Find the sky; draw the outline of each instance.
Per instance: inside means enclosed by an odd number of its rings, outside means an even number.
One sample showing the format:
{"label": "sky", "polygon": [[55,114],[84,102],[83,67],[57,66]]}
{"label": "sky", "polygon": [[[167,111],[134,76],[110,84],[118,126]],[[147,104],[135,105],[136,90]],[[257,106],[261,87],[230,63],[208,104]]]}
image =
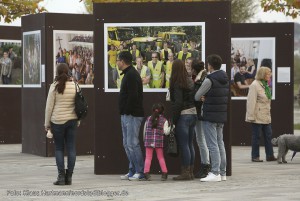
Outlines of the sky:
{"label": "sky", "polygon": [[[46,0],[41,4],[49,11],[47,12],[56,13],[67,13],[82,14],[87,13],[83,3],[78,0]],[[263,12],[263,11],[259,6],[257,14],[255,16],[250,22],[254,23],[259,22],[295,22],[300,23],[300,17],[293,19],[291,17],[287,17],[283,14],[282,13],[270,12]],[[17,19],[19,20],[16,20],[12,23],[8,24],[1,22],[0,21],[0,25],[13,26],[21,26],[21,19]]]}

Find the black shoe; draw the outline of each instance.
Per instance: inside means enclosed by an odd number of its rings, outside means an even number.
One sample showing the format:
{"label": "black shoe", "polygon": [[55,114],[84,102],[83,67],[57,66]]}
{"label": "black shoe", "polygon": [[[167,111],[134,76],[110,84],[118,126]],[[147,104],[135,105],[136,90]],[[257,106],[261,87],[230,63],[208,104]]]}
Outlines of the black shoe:
{"label": "black shoe", "polygon": [[71,185],[72,183],[72,176],[73,172],[71,172],[67,169],[66,168],[65,181],[65,185]]}
{"label": "black shoe", "polygon": [[263,162],[263,160],[260,160],[258,156],[257,158],[252,158],[252,162]]}
{"label": "black shoe", "polygon": [[57,181],[53,182],[54,185],[65,185],[65,171],[63,170],[61,171],[59,171],[58,174]]}
{"label": "black shoe", "polygon": [[166,173],[162,173],[161,180],[162,181],[166,181],[168,177],[168,174]]}
{"label": "black shoe", "polygon": [[269,157],[267,157],[266,160],[269,161],[277,161],[277,158],[273,156]]}
{"label": "black shoe", "polygon": [[209,173],[211,168],[210,164],[201,164],[199,172],[198,172],[193,176],[196,178],[205,178],[208,174]]}
{"label": "black shoe", "polygon": [[145,178],[147,181],[151,181],[151,175],[148,173],[144,173]]}

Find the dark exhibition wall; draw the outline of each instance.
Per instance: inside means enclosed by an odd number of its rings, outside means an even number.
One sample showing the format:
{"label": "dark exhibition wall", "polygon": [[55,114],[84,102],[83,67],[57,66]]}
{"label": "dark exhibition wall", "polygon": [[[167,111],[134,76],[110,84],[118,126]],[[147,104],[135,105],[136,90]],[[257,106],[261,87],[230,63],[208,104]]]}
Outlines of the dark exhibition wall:
{"label": "dark exhibition wall", "polygon": [[[294,110],[293,105],[294,61],[294,23],[248,23],[246,24],[232,24],[231,28],[232,46],[232,58],[237,50],[243,50],[245,56],[250,55],[257,63],[258,68],[266,60],[265,66],[270,65],[272,68],[272,73],[273,77],[272,84],[273,95],[271,107],[273,138],[286,133],[291,135],[294,131],[293,124],[294,120],[293,113]],[[245,122],[246,106],[246,99],[243,97],[232,97],[231,106],[231,127],[232,145],[242,146],[251,146],[251,125]],[[261,140],[261,144],[263,145],[263,140]],[[254,53],[251,55],[251,50]]]}
{"label": "dark exhibition wall", "polygon": [[[31,15],[22,17],[22,26],[24,57],[24,78],[22,92],[22,152],[43,156],[54,156],[54,150],[53,139],[46,138],[44,128],[45,106],[49,88],[54,79],[56,58],[59,49],[73,50],[83,53],[84,55],[89,54],[89,58],[94,56],[90,55],[93,51],[93,24],[93,17],[89,15],[42,13],[44,14]],[[87,117],[82,121],[77,133],[77,155],[94,154],[94,112],[92,108],[94,108],[94,86],[81,80],[81,87],[91,109],[90,109]]]}
{"label": "dark exhibition wall", "polygon": [[22,73],[21,62],[22,55],[20,51],[21,47],[21,27],[0,26],[0,58],[4,57],[3,56],[3,52],[12,49],[14,55],[10,56],[12,63],[12,68],[9,85],[2,83],[2,78],[0,78],[0,92],[1,96],[0,101],[1,108],[0,117],[0,144],[10,144],[21,143],[21,90],[22,84],[20,81]]}
{"label": "dark exhibition wall", "polygon": [[[171,23],[178,23],[177,26],[187,26],[194,23],[203,22],[200,26],[204,32],[201,42],[204,48],[204,58],[210,54],[218,54],[223,58],[223,62],[227,67],[227,72],[231,71],[230,70],[230,2],[226,2],[169,3],[128,3],[116,4],[112,3],[98,4],[94,4],[94,33],[96,37],[94,38],[95,50],[95,65],[100,67],[95,69],[95,123],[95,174],[122,174],[128,172],[128,161],[122,143],[122,136],[120,120],[120,116],[118,110],[118,93],[109,88],[108,80],[103,75],[108,74],[105,61],[107,46],[110,42],[104,32],[112,30],[114,27],[123,26],[127,27],[138,26],[172,26]],[[144,102],[145,116],[150,115],[152,104],[160,102],[164,103],[166,108],[166,116],[170,118],[170,103],[165,101],[166,91],[161,88],[156,91],[144,92]],[[224,129],[224,139],[227,155],[227,174],[231,176],[231,168],[230,121],[228,121]],[[180,159],[166,156],[166,163],[170,173],[178,173],[180,170]],[[158,173],[160,169],[156,160],[154,158],[151,172]],[[195,164],[197,169],[200,163],[198,147],[195,145],[196,159]],[[142,131],[140,131],[140,140],[142,149],[144,149],[142,138]],[[180,15],[176,12],[165,12],[172,10],[180,11]],[[164,23],[159,25],[156,23]],[[126,25],[121,23],[127,23]]]}

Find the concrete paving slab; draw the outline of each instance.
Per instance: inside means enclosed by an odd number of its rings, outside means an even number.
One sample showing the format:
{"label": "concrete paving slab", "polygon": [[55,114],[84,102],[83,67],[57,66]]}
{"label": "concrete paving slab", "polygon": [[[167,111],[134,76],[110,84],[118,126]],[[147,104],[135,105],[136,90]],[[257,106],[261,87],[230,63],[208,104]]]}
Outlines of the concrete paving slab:
{"label": "concrete paving slab", "polygon": [[[51,201],[55,200],[66,201],[70,200],[74,201],[91,200],[156,200],[160,201],[187,200],[225,201],[230,200],[240,200],[245,201],[260,200],[267,201],[300,200],[300,153],[290,162],[292,152],[288,153],[287,159],[289,159],[287,164],[277,164],[277,162],[272,162],[254,163],[250,161],[251,147],[232,147],[232,176],[227,177],[227,181],[217,182],[201,182],[197,179],[190,181],[174,182],[171,174],[166,182],[160,182],[160,175],[152,175],[153,181],[120,181],[120,175],[94,175],[94,156],[78,156],[73,178],[73,185],[69,186],[55,186],[51,183],[56,179],[57,174],[54,157],[46,158],[28,154],[21,153],[21,145],[0,145],[0,201],[48,200]],[[260,147],[261,158],[264,159],[264,148]],[[275,155],[277,155],[277,148],[274,147]],[[297,130],[295,134],[300,134]]]}

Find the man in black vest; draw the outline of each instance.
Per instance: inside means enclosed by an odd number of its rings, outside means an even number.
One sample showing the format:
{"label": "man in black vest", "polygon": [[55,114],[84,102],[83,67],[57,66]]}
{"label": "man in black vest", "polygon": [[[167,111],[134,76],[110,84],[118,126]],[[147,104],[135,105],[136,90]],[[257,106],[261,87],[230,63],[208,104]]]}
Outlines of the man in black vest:
{"label": "man in black vest", "polygon": [[137,71],[132,65],[132,56],[129,51],[123,51],[118,54],[117,59],[117,64],[118,68],[122,71],[121,75],[124,74],[121,84],[120,88],[119,101],[119,109],[121,117],[121,122],[123,137],[123,145],[127,156],[129,161],[129,172],[125,175],[120,177],[123,180],[145,180],[144,171],[144,161],[139,142],[139,134],[140,126],[144,116],[143,103],[143,87],[140,75]]}
{"label": "man in black vest", "polygon": [[197,101],[201,100],[204,101],[202,108],[203,128],[206,141],[209,151],[211,159],[211,172],[204,178],[199,180],[205,182],[208,181],[226,181],[226,155],[225,148],[223,140],[223,128],[224,124],[227,120],[227,109],[229,90],[229,80],[227,74],[222,70],[220,68],[222,64],[222,58],[218,55],[209,55],[207,59],[208,66],[208,70],[210,73],[206,78],[197,92],[195,96],[195,100]]}

